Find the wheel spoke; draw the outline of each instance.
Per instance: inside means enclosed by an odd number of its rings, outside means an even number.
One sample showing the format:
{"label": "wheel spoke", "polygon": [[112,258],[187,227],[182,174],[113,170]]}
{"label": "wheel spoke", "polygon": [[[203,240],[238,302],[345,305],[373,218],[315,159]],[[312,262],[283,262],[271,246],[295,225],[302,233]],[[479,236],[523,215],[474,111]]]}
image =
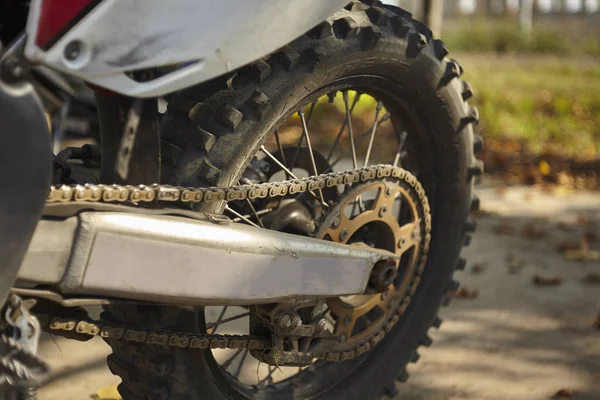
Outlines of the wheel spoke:
{"label": "wheel spoke", "polygon": [[[301,149],[301,145],[303,141],[304,137],[304,135],[300,135],[300,136],[295,146],[296,150],[293,157],[292,162],[289,169],[293,169],[296,165],[299,155]],[[316,105],[317,101],[313,101],[309,109],[309,113],[306,122],[307,126],[312,116],[314,109]]]}
{"label": "wheel spoke", "polygon": [[264,384],[266,384],[273,383],[273,379],[272,376],[274,372],[277,368],[276,366],[269,366],[268,369],[268,374],[264,379],[260,380],[259,384],[257,385],[261,386]]}
{"label": "wheel spoke", "polygon": [[221,364],[221,367],[225,369],[227,369],[237,357],[240,353],[241,354],[244,349],[238,349],[231,357]]}
{"label": "wheel spoke", "polygon": [[260,228],[260,226],[253,222],[245,216],[239,213],[228,206],[226,204],[225,209],[226,210],[233,214],[240,219],[249,224],[255,227]]}
{"label": "wheel spoke", "polygon": [[[351,117],[350,110],[348,106],[348,92],[344,90],[343,94],[343,98],[345,106],[346,113],[346,117],[348,128],[348,133],[351,147],[353,166],[354,169],[358,169],[358,165],[356,148],[354,140],[352,122]],[[361,196],[358,196],[358,204],[360,213],[364,212],[364,208]],[[352,214],[354,214],[356,203],[354,203],[352,209]]]}
{"label": "wheel spoke", "polygon": [[[309,151],[313,168],[314,174],[319,175],[316,164],[311,144],[307,126],[304,111],[300,109],[299,114],[301,118],[303,133],[305,137]],[[318,189],[321,201],[323,205],[328,206],[324,199],[323,193],[321,189]]]}
{"label": "wheel spoke", "polygon": [[[281,155],[281,159],[284,165],[287,167],[287,163],[285,157],[284,150],[283,152],[283,147],[281,143],[278,130],[275,130],[274,132],[276,141],[279,151]],[[290,175],[289,175],[286,170],[285,175],[286,173],[286,179],[290,179]]]}
{"label": "wheel spoke", "polygon": [[308,125],[310,122],[311,118],[313,114],[313,112],[318,101],[318,100],[312,102],[307,115],[306,118],[306,124]]}
{"label": "wheel spoke", "polygon": [[[266,209],[257,210],[256,213],[259,216],[270,212],[273,211],[273,208],[264,208]],[[241,218],[237,217],[236,217],[231,220],[234,222],[238,222],[242,220]],[[245,218],[249,218],[253,216],[252,215],[248,214],[242,216]]]}
{"label": "wheel spoke", "polygon": [[[285,171],[294,179],[299,179],[295,174],[284,165],[273,155],[267,150],[266,149],[263,144],[260,149],[262,151]],[[309,191],[310,194],[317,199],[318,199],[317,195],[313,192]],[[322,204],[327,207],[328,206],[323,200]]]}
{"label": "wheel spoke", "polygon": [[327,157],[327,162],[329,162],[339,142],[354,109],[354,108],[362,94],[361,93],[357,93],[354,98],[351,106],[348,111],[348,106],[347,101],[345,102],[346,114],[345,118],[342,125],[330,150]]}
{"label": "wheel spoke", "polygon": [[382,106],[382,102],[378,102],[377,104],[376,113],[374,119],[373,124],[370,135],[370,138],[365,158],[363,167],[367,167],[369,161],[376,132],[378,124],[378,117],[383,105]]}
{"label": "wheel spoke", "polygon": [[250,312],[246,312],[246,313],[239,314],[235,316],[223,319],[217,324],[218,323],[210,323],[206,324],[206,329],[210,329],[219,325],[226,323],[249,316],[251,314]]}
{"label": "wheel spoke", "polygon": [[261,228],[265,228],[265,227],[252,202],[249,198],[246,198],[246,200],[254,216],[258,222]]}
{"label": "wheel spoke", "polygon": [[406,153],[403,149],[404,144],[407,137],[407,133],[408,132],[404,131],[400,134],[400,138],[398,148],[393,164],[394,168],[398,166],[400,161],[406,154]]}
{"label": "wheel spoke", "polygon": [[[330,163],[330,165],[326,171],[324,171],[324,173],[328,173],[332,171],[334,166],[346,157],[350,151],[351,150],[346,150],[344,153],[337,157],[334,161]],[[369,135],[371,131],[367,131],[367,132],[362,133],[358,138],[357,144],[361,144]],[[389,113],[386,113],[379,119],[378,124],[379,126],[383,122],[389,119]]]}
{"label": "wheel spoke", "polygon": [[262,151],[272,160],[281,168],[294,179],[298,179],[298,177],[279,160],[265,148],[264,144],[260,149]]}
{"label": "wheel spoke", "polygon": [[237,378],[238,378],[240,373],[242,369],[244,364],[245,364],[246,358],[248,354],[249,350],[247,349],[245,349],[245,350],[239,365],[234,373],[234,377]]}
{"label": "wheel spoke", "polygon": [[[214,334],[218,327],[222,322],[224,315],[226,312],[228,308],[228,306],[224,306],[221,311],[218,318],[217,319],[212,325],[211,333]],[[207,329],[209,329],[208,326]]]}
{"label": "wheel spoke", "polygon": [[356,149],[354,141],[352,123],[351,118],[350,111],[348,107],[348,95],[347,91],[343,91],[343,98],[345,106],[346,112],[346,118],[348,122],[348,133],[350,141],[352,154],[353,168],[356,169],[358,168]]}

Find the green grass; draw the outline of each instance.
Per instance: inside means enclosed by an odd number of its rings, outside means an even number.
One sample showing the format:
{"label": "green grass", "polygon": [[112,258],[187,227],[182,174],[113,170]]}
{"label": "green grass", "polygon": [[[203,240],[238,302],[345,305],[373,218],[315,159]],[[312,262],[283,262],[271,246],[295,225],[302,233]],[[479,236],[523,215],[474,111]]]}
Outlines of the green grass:
{"label": "green grass", "polygon": [[552,151],[587,156],[597,156],[600,152],[600,65],[585,59],[559,59],[547,57],[528,57],[524,59],[517,57],[474,56],[464,55],[459,58],[465,69],[464,79],[472,84],[476,92],[476,97],[470,101],[479,108],[482,122],[481,127],[487,137],[518,141],[534,152]]}
{"label": "green grass", "polygon": [[600,57],[600,32],[597,26],[592,26],[585,20],[560,20],[536,23],[533,32],[529,36],[522,33],[515,18],[499,19],[490,20],[480,19],[460,19],[449,22],[442,36],[447,46],[455,51],[476,52],[493,52],[501,54],[549,54],[566,56],[583,55]]}

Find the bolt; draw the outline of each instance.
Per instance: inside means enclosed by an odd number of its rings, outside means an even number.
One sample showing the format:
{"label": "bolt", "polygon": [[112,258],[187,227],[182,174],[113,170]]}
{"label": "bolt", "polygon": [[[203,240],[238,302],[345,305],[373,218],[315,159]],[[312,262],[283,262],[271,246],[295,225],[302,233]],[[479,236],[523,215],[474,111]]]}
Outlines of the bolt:
{"label": "bolt", "polygon": [[17,59],[13,58],[12,58],[8,60],[7,61],[5,65],[6,71],[15,78],[19,78],[22,77],[24,69]]}
{"label": "bolt", "polygon": [[15,309],[20,307],[21,305],[21,299],[18,297],[13,295],[13,296],[10,297],[9,302],[10,307],[15,308]]}
{"label": "bolt", "polygon": [[379,209],[379,217],[382,218],[387,212],[387,207],[388,206],[384,205]]}
{"label": "bolt", "polygon": [[400,248],[404,247],[404,246],[406,243],[406,237],[402,237],[398,242],[398,247]]}
{"label": "bolt", "polygon": [[75,40],[70,42],[65,46],[64,51],[64,56],[67,60],[71,61],[75,61],[79,56],[81,54],[82,42],[78,40]]}
{"label": "bolt", "polygon": [[289,315],[285,315],[280,319],[279,324],[279,325],[281,328],[288,329],[292,326],[292,320],[291,320]]}
{"label": "bolt", "polygon": [[317,323],[317,327],[316,325],[317,331],[321,331],[325,330],[326,326],[326,320],[324,319],[320,319]]}
{"label": "bolt", "polygon": [[344,319],[344,325],[350,325],[352,321],[352,319],[351,315],[347,315]]}
{"label": "bolt", "polygon": [[346,334],[341,334],[340,336],[340,340],[341,342],[345,342],[347,338]]}
{"label": "bolt", "polygon": [[348,231],[345,227],[340,233],[340,237],[339,235],[341,241],[345,241],[347,239],[348,235]]}
{"label": "bolt", "polygon": [[386,196],[389,197],[392,195],[392,188],[390,187],[389,186],[386,190]]}
{"label": "bolt", "polygon": [[386,292],[381,293],[381,296],[380,297],[382,301],[386,299],[389,293],[389,290],[384,291]]}
{"label": "bolt", "polygon": [[302,320],[299,316],[295,316],[292,320],[291,325],[292,323],[293,328],[297,328],[301,326],[302,324]]}
{"label": "bolt", "polygon": [[336,228],[341,224],[341,219],[340,215],[337,215],[334,220],[331,227]]}
{"label": "bolt", "polygon": [[32,338],[35,332],[35,327],[30,323],[29,322],[27,326],[28,328],[27,337],[30,338]]}
{"label": "bolt", "polygon": [[411,237],[413,240],[417,240],[419,236],[419,229],[417,228],[415,229],[411,232]]}
{"label": "bolt", "polygon": [[265,162],[260,165],[260,169],[264,172],[268,172],[270,169],[270,164],[267,162]]}

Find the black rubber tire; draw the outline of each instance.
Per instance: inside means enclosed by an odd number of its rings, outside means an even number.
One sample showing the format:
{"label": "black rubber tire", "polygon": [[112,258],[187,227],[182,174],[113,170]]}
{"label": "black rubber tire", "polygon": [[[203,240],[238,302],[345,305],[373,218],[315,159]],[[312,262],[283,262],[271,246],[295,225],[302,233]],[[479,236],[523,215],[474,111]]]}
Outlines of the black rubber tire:
{"label": "black rubber tire", "polygon": [[[395,382],[407,380],[406,365],[418,359],[417,347],[432,344],[427,332],[431,326],[439,327],[438,308],[449,301],[448,293],[459,285],[451,278],[456,268],[464,268],[465,261],[459,258],[461,247],[468,242],[475,226],[468,218],[469,210],[479,206],[473,192],[473,181],[482,171],[482,163],[475,159],[474,148],[481,148],[481,140],[474,138],[472,125],[477,122],[477,110],[465,102],[472,94],[471,87],[459,79],[463,69],[454,61],[449,60],[443,42],[433,38],[430,30],[404,10],[375,1],[351,2],[345,9],[292,43],[267,57],[226,76],[173,95],[162,123],[162,154],[163,182],[194,186],[226,186],[237,180],[249,157],[253,156],[278,119],[293,112],[289,108],[314,91],[340,77],[367,74],[382,76],[394,82],[414,99],[413,109],[428,122],[428,156],[435,160],[435,187],[430,187],[428,193],[435,193],[435,202],[431,202],[433,217],[432,241],[423,279],[405,315],[389,334],[368,354],[368,358],[330,390],[315,397],[321,399],[375,399],[395,393]],[[124,399],[158,399],[165,400],[242,398],[226,382],[213,374],[207,361],[210,351],[171,348],[108,340],[114,352],[107,360],[112,372],[124,379],[119,389]],[[202,323],[196,314],[175,308],[140,306],[115,306],[108,308],[105,318],[121,323],[153,329],[195,331]]]}

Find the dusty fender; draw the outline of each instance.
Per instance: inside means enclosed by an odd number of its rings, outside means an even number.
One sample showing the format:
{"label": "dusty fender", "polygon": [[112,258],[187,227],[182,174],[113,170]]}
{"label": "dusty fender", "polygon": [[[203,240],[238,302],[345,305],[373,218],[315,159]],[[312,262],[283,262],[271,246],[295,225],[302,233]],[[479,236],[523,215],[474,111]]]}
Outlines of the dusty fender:
{"label": "dusty fender", "polygon": [[[211,79],[258,59],[289,43],[332,15],[346,4],[347,0],[130,0],[109,0],[90,2],[94,6],[66,33],[44,49],[36,41],[42,14],[42,0],[32,0],[27,25],[28,40],[25,53],[29,59],[79,77],[86,81],[122,94],[134,97],[154,97]],[[181,68],[151,80],[135,80],[126,72],[176,64]],[[64,6],[57,1],[57,7]]]}

